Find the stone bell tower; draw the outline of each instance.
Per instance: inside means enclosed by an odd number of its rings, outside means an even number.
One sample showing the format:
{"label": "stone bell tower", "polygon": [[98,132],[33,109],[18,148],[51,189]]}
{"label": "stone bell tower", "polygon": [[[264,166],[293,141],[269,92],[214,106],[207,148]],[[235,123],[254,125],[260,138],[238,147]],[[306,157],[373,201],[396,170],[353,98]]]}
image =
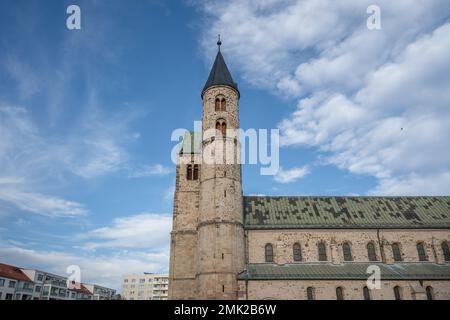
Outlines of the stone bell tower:
{"label": "stone bell tower", "polygon": [[237,299],[237,274],[244,269],[243,203],[240,158],[240,142],[233,129],[239,129],[238,104],[240,94],[236,84],[233,80],[220,51],[220,38],[218,43],[218,52],[209,76],[201,95],[203,103],[202,133],[187,133],[178,157],[173,217],[173,227],[171,235],[171,245],[169,279],[169,299]]}
{"label": "stone bell tower", "polygon": [[220,37],[218,43],[218,52],[208,79],[202,91],[203,108],[202,127],[202,152],[203,158],[200,175],[197,258],[197,294],[199,299],[237,299],[237,273],[244,270],[244,253],[243,207],[242,184],[240,158],[240,145],[238,137],[234,134],[239,127],[238,104],[240,94],[236,84],[233,80],[220,51]]}

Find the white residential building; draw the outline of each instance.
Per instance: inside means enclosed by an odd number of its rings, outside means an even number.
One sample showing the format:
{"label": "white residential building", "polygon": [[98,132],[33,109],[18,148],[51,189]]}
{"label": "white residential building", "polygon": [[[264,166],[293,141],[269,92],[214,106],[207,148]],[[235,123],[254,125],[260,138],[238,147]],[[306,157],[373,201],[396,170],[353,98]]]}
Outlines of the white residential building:
{"label": "white residential building", "polygon": [[46,272],[34,269],[26,269],[0,263],[0,300],[111,300],[115,298],[115,290],[97,285],[91,284],[80,284],[72,289],[68,287],[67,281],[67,277],[61,276]]}
{"label": "white residential building", "polygon": [[92,300],[113,300],[115,296],[116,292],[116,290],[101,286],[93,284],[83,284],[83,286],[93,295]]}
{"label": "white residential building", "polygon": [[0,300],[30,300],[33,298],[34,288],[34,283],[27,275],[23,273],[21,269],[14,266],[9,265],[0,263]]}
{"label": "white residential building", "polygon": [[160,274],[145,273],[138,275],[127,275],[123,276],[122,287],[122,299],[127,300],[167,300],[168,292],[168,276]]}

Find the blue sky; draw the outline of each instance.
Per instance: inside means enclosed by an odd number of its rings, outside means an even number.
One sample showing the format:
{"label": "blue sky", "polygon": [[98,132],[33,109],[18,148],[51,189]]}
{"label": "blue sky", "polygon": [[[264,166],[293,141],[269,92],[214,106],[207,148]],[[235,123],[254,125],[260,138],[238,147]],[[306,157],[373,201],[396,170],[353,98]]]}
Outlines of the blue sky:
{"label": "blue sky", "polygon": [[[368,1],[262,1],[37,1],[3,0],[0,16],[0,261],[64,274],[67,265],[81,265],[83,279],[119,288],[120,274],[132,272],[166,272],[168,267],[168,247],[175,171],[169,154],[176,143],[170,140],[171,132],[178,128],[193,129],[193,121],[201,119],[201,92],[216,52],[216,34],[222,33],[222,52],[241,93],[240,120],[242,129],[279,129],[281,135],[280,170],[276,176],[260,176],[259,165],[245,165],[243,169],[244,194],[287,195],[443,195],[450,193],[450,127],[450,72],[450,7],[448,1],[430,1],[414,7],[408,0],[380,1],[382,30],[368,30],[366,25]],[[81,7],[81,30],[66,29],[66,6],[75,3]]]}

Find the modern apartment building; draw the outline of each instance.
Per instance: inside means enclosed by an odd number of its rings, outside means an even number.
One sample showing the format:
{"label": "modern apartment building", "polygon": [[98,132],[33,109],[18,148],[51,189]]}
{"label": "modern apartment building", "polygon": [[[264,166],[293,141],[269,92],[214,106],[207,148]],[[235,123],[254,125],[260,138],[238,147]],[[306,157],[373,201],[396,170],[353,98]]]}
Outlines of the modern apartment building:
{"label": "modern apartment building", "polygon": [[122,288],[122,299],[127,300],[167,300],[168,294],[168,276],[160,274],[145,273],[138,275],[126,275],[123,277]]}
{"label": "modern apartment building", "polygon": [[24,274],[21,269],[16,267],[0,263],[0,300],[30,300],[33,298],[34,292],[35,287],[33,281]]}
{"label": "modern apartment building", "polygon": [[116,290],[101,286],[93,284],[83,284],[84,288],[88,290],[92,295],[92,300],[113,300],[115,296],[116,292]]}
{"label": "modern apartment building", "polygon": [[80,284],[74,288],[68,287],[67,281],[67,277],[62,276],[34,269],[27,269],[0,263],[0,300],[109,300],[115,298],[115,290],[113,289],[91,284]]}

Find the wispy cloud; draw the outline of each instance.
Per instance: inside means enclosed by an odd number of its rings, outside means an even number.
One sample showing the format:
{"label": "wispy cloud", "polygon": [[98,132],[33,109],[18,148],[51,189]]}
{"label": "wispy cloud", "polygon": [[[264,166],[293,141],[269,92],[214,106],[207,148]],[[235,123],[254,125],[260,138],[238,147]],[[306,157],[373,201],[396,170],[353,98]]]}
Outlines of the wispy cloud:
{"label": "wispy cloud", "polygon": [[146,165],[140,166],[134,169],[134,171],[130,173],[129,177],[132,178],[140,178],[156,176],[164,176],[169,174],[173,171],[171,169],[160,164],[156,164],[154,165]]}
{"label": "wispy cloud", "polygon": [[274,176],[274,180],[280,183],[286,184],[287,183],[291,183],[296,181],[304,177],[310,173],[310,170],[308,166],[305,166],[301,167],[297,167],[286,170],[284,170],[281,166],[279,169],[276,175]]}
{"label": "wispy cloud", "polygon": [[167,214],[142,213],[142,214],[118,218],[114,219],[111,226],[98,228],[80,236],[86,240],[84,248],[91,250],[99,248],[155,248],[166,247],[169,243],[169,237],[172,221],[172,217]]}
{"label": "wispy cloud", "polygon": [[66,200],[58,197],[45,195],[37,193],[24,192],[22,191],[11,189],[2,189],[3,186],[0,182],[0,201],[8,202],[10,204],[14,205],[16,208],[44,216],[55,217],[76,217],[86,215],[88,211],[82,204],[75,202]]}

